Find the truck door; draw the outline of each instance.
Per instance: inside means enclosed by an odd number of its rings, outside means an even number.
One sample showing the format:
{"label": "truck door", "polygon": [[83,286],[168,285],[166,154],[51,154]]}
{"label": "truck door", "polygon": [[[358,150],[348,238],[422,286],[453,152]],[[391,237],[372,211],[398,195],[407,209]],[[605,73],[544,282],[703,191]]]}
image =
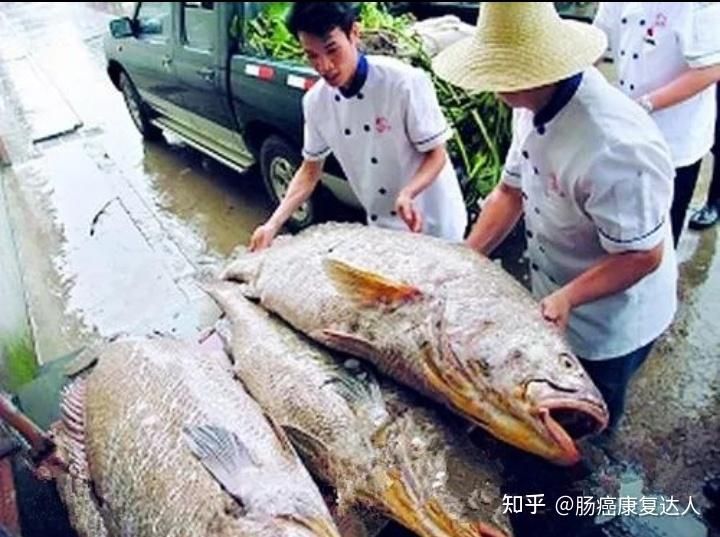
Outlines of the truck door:
{"label": "truck door", "polygon": [[235,130],[234,120],[230,111],[227,93],[227,72],[224,63],[226,56],[227,39],[223,37],[227,32],[224,9],[220,2],[181,2],[180,23],[180,42],[176,50],[175,63],[178,77],[183,87],[183,96],[185,107],[190,113],[195,126],[204,135],[210,135],[208,131],[218,127],[230,130]]}
{"label": "truck door", "polygon": [[177,25],[172,2],[139,2],[133,22],[135,34],[133,38],[124,40],[122,45],[125,49],[123,56],[123,65],[143,99],[148,102],[155,108],[171,113],[171,109],[182,106],[182,97],[173,60],[173,38]]}

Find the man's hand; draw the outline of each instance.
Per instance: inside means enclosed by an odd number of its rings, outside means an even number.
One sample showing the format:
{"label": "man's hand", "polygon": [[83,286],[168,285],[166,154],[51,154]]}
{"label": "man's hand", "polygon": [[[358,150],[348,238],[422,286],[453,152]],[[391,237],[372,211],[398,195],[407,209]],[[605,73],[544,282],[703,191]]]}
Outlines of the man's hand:
{"label": "man's hand", "polygon": [[423,221],[421,213],[414,207],[413,200],[409,194],[403,190],[398,196],[395,203],[395,209],[398,214],[403,220],[411,231],[415,233],[421,232],[423,227]]}
{"label": "man's hand", "polygon": [[565,330],[567,326],[572,306],[571,302],[564,289],[561,288],[542,300],[540,304],[542,313],[545,319],[553,324],[561,330]]}
{"label": "man's hand", "polygon": [[278,227],[269,222],[267,222],[256,229],[251,238],[249,248],[251,252],[262,250],[269,247],[272,243],[278,231]]}

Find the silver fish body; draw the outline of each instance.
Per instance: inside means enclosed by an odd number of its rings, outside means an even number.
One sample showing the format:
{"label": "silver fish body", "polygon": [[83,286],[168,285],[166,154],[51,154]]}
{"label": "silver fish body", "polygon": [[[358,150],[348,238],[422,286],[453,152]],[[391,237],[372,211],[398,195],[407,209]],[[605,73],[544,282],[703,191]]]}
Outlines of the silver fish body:
{"label": "silver fish body", "polygon": [[371,361],[383,372],[460,413],[504,441],[560,464],[574,464],[581,458],[573,437],[603,429],[607,422],[607,409],[602,397],[558,331],[543,319],[536,301],[521,285],[494,263],[463,246],[421,235],[350,224],[325,224],[279,241],[268,250],[241,256],[225,269],[220,277],[242,283],[245,293],[310,337],[330,347]]}
{"label": "silver fish body", "polygon": [[227,316],[230,328],[220,331],[230,347],[236,373],[251,394],[288,433],[312,472],[335,489],[342,510],[357,507],[384,514],[423,537],[493,537],[511,534],[508,521],[502,513],[501,468],[488,451],[471,444],[457,421],[432,409],[411,392],[391,381],[375,375],[371,368],[347,355],[334,355],[298,333],[283,321],[244,298],[237,283],[218,282],[205,287]]}
{"label": "silver fish body", "polygon": [[[60,490],[66,504],[83,517],[74,521],[85,530],[96,518],[86,516],[89,500],[96,508],[110,537],[250,536],[257,537],[339,537],[319,491],[283,432],[267,420],[260,407],[232,378],[227,355],[208,353],[198,346],[167,339],[115,342],[102,349],[97,367],[85,378],[78,380],[65,395],[59,439],[63,450],[70,455],[72,473]],[[102,532],[88,536],[105,537]]]}

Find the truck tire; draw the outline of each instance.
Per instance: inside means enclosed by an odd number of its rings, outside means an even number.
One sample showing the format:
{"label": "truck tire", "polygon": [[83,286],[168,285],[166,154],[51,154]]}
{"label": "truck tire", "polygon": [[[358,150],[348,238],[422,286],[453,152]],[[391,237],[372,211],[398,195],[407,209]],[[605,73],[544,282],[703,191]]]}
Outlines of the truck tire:
{"label": "truck tire", "polygon": [[[281,138],[275,135],[271,135],[263,142],[260,153],[260,163],[263,180],[266,190],[275,204],[279,204],[287,191],[290,182],[301,163],[302,159],[300,151]],[[323,196],[319,186],[315,193],[287,220],[286,225],[291,231],[298,231],[318,221],[320,209],[320,200]]]}
{"label": "truck tire", "polygon": [[147,105],[143,102],[133,83],[125,72],[121,72],[119,79],[119,87],[121,91],[131,118],[137,129],[146,140],[156,141],[162,139],[162,133],[161,129],[152,124],[149,119],[148,109]]}

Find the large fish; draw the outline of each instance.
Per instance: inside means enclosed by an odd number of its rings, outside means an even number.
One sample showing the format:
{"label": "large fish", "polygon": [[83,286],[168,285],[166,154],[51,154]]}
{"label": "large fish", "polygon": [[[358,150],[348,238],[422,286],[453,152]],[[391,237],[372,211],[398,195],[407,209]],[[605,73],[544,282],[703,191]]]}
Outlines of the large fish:
{"label": "large fish", "polygon": [[573,438],[604,429],[608,418],[607,407],[598,391],[558,331],[543,319],[537,303],[521,285],[494,263],[463,246],[452,244],[427,236],[350,224],[325,224],[278,242],[268,250],[239,257],[224,270],[220,277],[244,283],[244,292],[309,336],[329,347],[367,359],[388,375],[459,412],[504,441],[560,464],[575,464],[581,456]]}
{"label": "large fish", "polygon": [[211,537],[340,537],[316,486],[284,433],[267,418],[257,404],[232,377],[227,355],[207,352],[198,347],[167,339],[112,343],[103,349],[96,369],[69,387],[62,403],[63,418],[56,439],[70,462],[70,475],[61,480],[60,491],[81,537]]}
{"label": "large fish", "polygon": [[339,511],[360,507],[384,514],[424,537],[496,537],[510,534],[509,523],[502,514],[501,469],[489,452],[471,444],[458,423],[451,425],[445,416],[420,404],[412,393],[387,380],[378,380],[369,369],[353,358],[335,357],[294,330],[285,323],[243,297],[238,284],[218,282],[204,286],[228,317],[229,329],[219,330],[231,351],[235,372],[255,399],[288,433],[313,473],[334,488],[340,502]]}

